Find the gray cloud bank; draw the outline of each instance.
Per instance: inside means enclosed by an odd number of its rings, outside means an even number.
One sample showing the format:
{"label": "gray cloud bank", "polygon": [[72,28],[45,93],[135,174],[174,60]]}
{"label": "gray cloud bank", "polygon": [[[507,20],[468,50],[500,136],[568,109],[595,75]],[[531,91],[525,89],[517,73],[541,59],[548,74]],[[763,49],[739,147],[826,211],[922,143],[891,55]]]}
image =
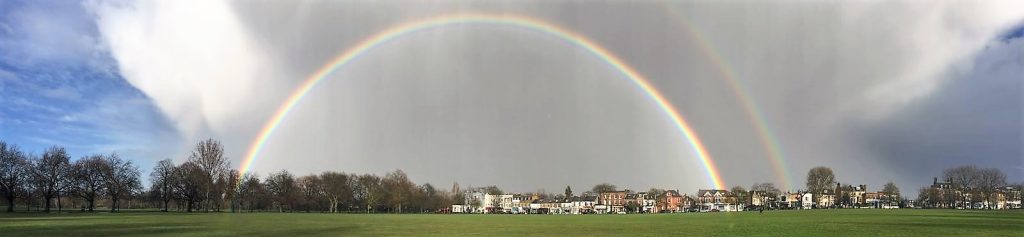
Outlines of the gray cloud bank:
{"label": "gray cloud bank", "polygon": [[[368,36],[396,24],[425,17],[462,12],[483,12],[524,15],[548,21],[592,38],[637,68],[676,104],[708,146],[728,184],[748,186],[752,182],[777,180],[754,128],[715,65],[686,30],[685,20],[697,28],[749,92],[784,147],[788,167],[798,185],[808,167],[823,165],[835,167],[841,181],[878,186],[891,179],[911,191],[946,166],[967,163],[1000,167],[1018,181],[1021,177],[1021,40],[1000,41],[997,36],[1023,22],[1024,8],[1018,1],[937,2],[615,2],[605,3],[553,2],[356,2],[300,1],[278,2],[145,1],[90,3],[100,32],[118,63],[122,76],[149,96],[190,142],[209,136],[224,140],[236,165],[258,130],[293,88],[333,57]],[[300,173],[334,170],[381,173],[401,167],[414,179],[444,186],[456,180],[465,185],[496,184],[512,191],[559,190],[567,184],[581,191],[601,181],[635,189],[654,187],[693,189],[709,185],[692,152],[653,103],[612,68],[578,48],[544,34],[507,26],[466,24],[423,31],[395,39],[335,72],[297,107],[274,134],[254,168],[261,174],[284,168]]]}

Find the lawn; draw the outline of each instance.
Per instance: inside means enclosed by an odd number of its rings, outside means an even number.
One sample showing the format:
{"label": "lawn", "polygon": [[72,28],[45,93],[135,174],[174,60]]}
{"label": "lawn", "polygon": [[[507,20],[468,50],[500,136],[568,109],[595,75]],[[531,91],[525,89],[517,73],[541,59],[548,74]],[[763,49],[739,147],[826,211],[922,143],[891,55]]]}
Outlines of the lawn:
{"label": "lawn", "polygon": [[349,235],[362,236],[401,235],[434,236],[479,235],[526,236],[530,235],[561,236],[569,235],[606,236],[641,235],[757,236],[1024,236],[1024,211],[901,210],[849,210],[777,211],[733,213],[694,213],[635,215],[577,215],[573,216],[537,215],[500,215],[354,214],[286,213],[169,213],[150,212],[41,214],[43,213],[0,213],[0,236],[133,236],[137,235],[160,236],[246,236]]}

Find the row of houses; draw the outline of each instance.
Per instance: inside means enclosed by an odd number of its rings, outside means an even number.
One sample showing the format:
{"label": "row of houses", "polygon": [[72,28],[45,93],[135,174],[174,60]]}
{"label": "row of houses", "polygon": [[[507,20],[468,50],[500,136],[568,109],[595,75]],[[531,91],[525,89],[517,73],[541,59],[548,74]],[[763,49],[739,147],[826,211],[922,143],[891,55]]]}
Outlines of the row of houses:
{"label": "row of houses", "polygon": [[1001,187],[993,189],[985,189],[966,187],[961,187],[955,184],[950,180],[946,180],[941,182],[935,177],[931,186],[924,188],[919,198],[921,206],[931,208],[977,209],[1022,209],[1021,191],[1019,187],[1009,186]]}
{"label": "row of houses", "polygon": [[[760,191],[752,191],[740,194],[720,189],[699,189],[694,196],[682,194],[676,190],[668,190],[657,194],[625,190],[597,193],[587,192],[580,196],[556,198],[544,198],[536,194],[488,194],[478,191],[467,191],[463,204],[452,205],[452,213],[498,213],[521,214],[605,214],[699,212],[727,212],[757,209],[807,209],[830,208],[915,208],[915,201],[902,198],[897,195],[868,191],[866,185],[845,185],[837,184],[834,189],[827,189],[818,194],[805,191],[787,192],[777,194]],[[1000,189],[993,201],[970,202],[971,198],[963,198],[963,195],[970,195],[970,192],[957,192],[950,185],[937,182],[931,187],[941,189],[945,193],[959,195],[950,202],[943,204],[968,208],[1021,209],[1021,200],[1008,197],[1019,197],[1021,191],[1008,187]]]}

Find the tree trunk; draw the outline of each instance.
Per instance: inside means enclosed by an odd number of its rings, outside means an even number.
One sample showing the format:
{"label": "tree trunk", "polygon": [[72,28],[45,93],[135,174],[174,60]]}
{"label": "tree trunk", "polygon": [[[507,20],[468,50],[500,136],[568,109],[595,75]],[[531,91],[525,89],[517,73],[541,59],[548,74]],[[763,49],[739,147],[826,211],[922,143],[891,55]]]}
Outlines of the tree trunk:
{"label": "tree trunk", "polygon": [[50,211],[51,204],[52,198],[52,196],[46,196],[45,198],[44,196],[45,202],[44,212],[49,213]]}
{"label": "tree trunk", "polygon": [[8,195],[5,197],[8,202],[8,205],[7,212],[14,212],[14,207],[15,205],[14,200],[14,196],[12,195]]}
{"label": "tree trunk", "polygon": [[62,204],[60,199],[60,195],[58,193],[57,198],[57,203],[58,209],[58,213],[61,213],[62,211]]}

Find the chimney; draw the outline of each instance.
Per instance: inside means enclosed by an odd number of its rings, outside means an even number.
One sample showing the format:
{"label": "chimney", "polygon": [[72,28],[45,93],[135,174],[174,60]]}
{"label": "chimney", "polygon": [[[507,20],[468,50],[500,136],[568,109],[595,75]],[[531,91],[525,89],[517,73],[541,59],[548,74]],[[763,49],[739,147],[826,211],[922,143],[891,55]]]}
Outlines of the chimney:
{"label": "chimney", "polygon": [[937,177],[933,177],[933,184],[937,184]]}

